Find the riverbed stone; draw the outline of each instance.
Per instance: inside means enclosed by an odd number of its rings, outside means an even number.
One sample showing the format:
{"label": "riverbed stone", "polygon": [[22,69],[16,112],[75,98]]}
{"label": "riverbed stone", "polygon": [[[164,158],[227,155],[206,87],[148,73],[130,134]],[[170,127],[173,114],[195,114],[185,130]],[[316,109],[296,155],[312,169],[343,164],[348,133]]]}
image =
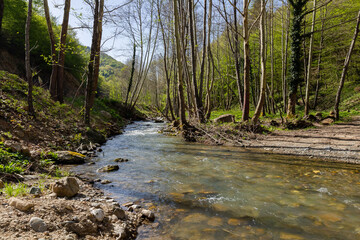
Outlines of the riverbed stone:
{"label": "riverbed stone", "polygon": [[34,187],[33,186],[30,190],[30,194],[37,196],[41,195],[41,193],[42,193],[40,188]]}
{"label": "riverbed stone", "polygon": [[72,177],[67,177],[55,182],[52,186],[52,191],[59,197],[70,197],[74,196],[79,192],[80,188],[76,178]]}
{"label": "riverbed stone", "polygon": [[334,119],[330,117],[326,118],[323,120],[321,122],[322,125],[329,125],[333,123],[334,123]]}
{"label": "riverbed stone", "polygon": [[130,160],[123,158],[117,158],[113,160],[115,161],[113,162],[127,162]]}
{"label": "riverbed stone", "polygon": [[80,153],[71,151],[58,151],[54,153],[58,156],[57,157],[56,159],[52,159],[58,164],[64,164],[62,165],[71,164],[81,164],[85,163],[86,156]]}
{"label": "riverbed stone", "polygon": [[45,222],[40,218],[36,217],[32,217],[29,222],[30,226],[34,231],[39,232],[45,232],[47,230],[47,226]]}
{"label": "riverbed stone", "polygon": [[104,180],[103,180],[99,183],[103,184],[107,184],[111,183],[111,181],[106,179]]}
{"label": "riverbed stone", "polygon": [[96,208],[98,209],[93,209],[92,208],[91,213],[96,219],[96,220],[100,222],[103,221],[103,220],[105,216],[104,211],[101,209]]}
{"label": "riverbed stone", "polygon": [[26,200],[21,200],[17,198],[13,197],[9,199],[9,205],[19,210],[24,212],[32,210],[35,205],[31,202]]}
{"label": "riverbed stone", "polygon": [[152,211],[145,209],[144,208],[141,212],[143,218],[144,217],[150,220],[150,221],[154,221],[155,219],[155,215]]}
{"label": "riverbed stone", "polygon": [[99,172],[108,172],[115,171],[119,170],[119,166],[117,165],[107,165],[103,167],[102,167],[97,170]]}
{"label": "riverbed stone", "polygon": [[222,115],[214,119],[214,122],[217,123],[234,123],[235,121],[235,116],[231,114],[225,114],[223,115]]}

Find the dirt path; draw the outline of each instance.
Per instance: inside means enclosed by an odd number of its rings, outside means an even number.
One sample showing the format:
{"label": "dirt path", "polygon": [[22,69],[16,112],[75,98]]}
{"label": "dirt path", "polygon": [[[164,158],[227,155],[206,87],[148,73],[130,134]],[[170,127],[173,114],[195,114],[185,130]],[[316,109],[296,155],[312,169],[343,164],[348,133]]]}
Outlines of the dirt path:
{"label": "dirt path", "polygon": [[276,131],[269,135],[263,136],[265,135],[258,136],[256,140],[250,142],[246,145],[251,148],[260,148],[278,153],[307,156],[311,157],[332,159],[338,161],[360,164],[360,116],[356,116],[351,122],[341,123],[334,125],[325,126],[318,124],[315,128],[302,130],[282,131]]}

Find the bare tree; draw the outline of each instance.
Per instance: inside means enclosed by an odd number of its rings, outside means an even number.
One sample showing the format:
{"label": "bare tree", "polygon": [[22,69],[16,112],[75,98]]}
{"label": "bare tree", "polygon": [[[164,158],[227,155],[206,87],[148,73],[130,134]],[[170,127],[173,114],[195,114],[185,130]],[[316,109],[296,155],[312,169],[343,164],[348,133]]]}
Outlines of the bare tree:
{"label": "bare tree", "polygon": [[30,61],[30,26],[32,15],[32,0],[29,0],[28,5],[28,10],[25,28],[25,61],[26,75],[26,79],[28,83],[28,99],[27,97],[28,103],[28,111],[30,115],[35,116],[35,114],[33,104],[32,94],[33,86],[32,73]]}
{"label": "bare tree", "polygon": [[266,52],[265,31],[265,21],[266,5],[265,0],[261,0],[261,5],[260,32],[260,47],[261,67],[261,72],[260,95],[256,109],[254,115],[252,119],[253,123],[257,123],[261,113],[263,109],[265,99],[266,83]]}
{"label": "bare tree", "polygon": [[341,76],[338,90],[336,96],[334,109],[335,115],[335,117],[338,121],[339,117],[339,107],[341,95],[341,93],[345,80],[346,75],[349,65],[351,58],[351,57],[356,41],[359,32],[360,18],[360,9],[357,16],[356,28],[355,26],[355,28],[353,37],[347,54],[345,59],[343,68]]}
{"label": "bare tree", "polygon": [[47,0],[43,0],[45,15],[50,41],[51,47],[51,55],[52,67],[52,71],[50,79],[49,90],[53,97],[56,95],[57,89],[57,71],[58,69],[56,61],[57,54],[56,49],[55,35],[54,34],[51,21],[49,8]]}
{"label": "bare tree", "polygon": [[94,16],[93,33],[91,50],[89,63],[88,66],[88,77],[86,89],[85,104],[85,111],[84,118],[85,124],[90,125],[90,115],[91,109],[94,103],[95,94],[96,92],[99,73],[100,56],[100,52],[102,32],[102,22],[104,10],[104,0],[95,0]]}
{"label": "bare tree", "polygon": [[183,66],[183,61],[181,53],[180,32],[179,25],[180,25],[178,5],[178,0],[173,0],[174,16],[175,20],[174,23],[175,31],[176,51],[177,60],[178,76],[178,83],[179,103],[179,109],[180,123],[181,127],[183,127],[188,124],[187,123],[185,113],[185,105],[183,87],[183,75],[184,71]]}
{"label": "bare tree", "polygon": [[309,115],[309,106],[310,108],[309,99],[309,90],[311,75],[311,69],[313,52],[314,36],[315,25],[316,17],[316,8],[317,0],[313,0],[313,12],[312,21],[311,32],[309,49],[308,64],[307,69],[306,82],[306,86],[305,105],[305,110],[304,115],[305,117]]}

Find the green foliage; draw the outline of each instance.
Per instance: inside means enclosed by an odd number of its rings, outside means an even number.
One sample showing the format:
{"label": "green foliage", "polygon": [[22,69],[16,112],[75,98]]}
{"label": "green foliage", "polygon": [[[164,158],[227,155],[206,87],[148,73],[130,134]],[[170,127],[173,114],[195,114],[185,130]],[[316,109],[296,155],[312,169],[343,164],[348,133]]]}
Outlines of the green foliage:
{"label": "green foliage", "polygon": [[3,193],[5,193],[7,198],[20,196],[24,196],[28,194],[29,194],[29,190],[27,185],[22,183],[15,184],[9,183],[5,183],[5,187],[3,189]]}
{"label": "green foliage", "polygon": [[10,173],[22,173],[25,169],[25,168],[29,163],[28,159],[24,156],[21,154],[16,152],[12,152],[10,148],[5,148],[3,142],[0,142],[0,172]]}
{"label": "green foliage", "polygon": [[[5,0],[1,42],[3,47],[7,48],[12,54],[16,55],[20,58],[23,58],[24,54],[24,29],[27,13],[27,1],[23,0]],[[31,22],[30,33],[31,59],[35,63],[37,71],[41,69],[40,74],[46,73],[49,75],[51,71],[51,63],[52,59],[51,54],[50,41],[48,33],[46,20],[44,16],[42,7],[35,7],[34,10]],[[81,46],[78,41],[74,32],[69,31],[67,38],[65,68],[73,74],[77,79],[81,79],[81,76],[87,61],[85,57],[85,47]],[[56,39],[56,42],[59,42],[59,36],[61,31],[61,27],[53,22],[53,28]],[[33,75],[37,75],[36,71]]]}

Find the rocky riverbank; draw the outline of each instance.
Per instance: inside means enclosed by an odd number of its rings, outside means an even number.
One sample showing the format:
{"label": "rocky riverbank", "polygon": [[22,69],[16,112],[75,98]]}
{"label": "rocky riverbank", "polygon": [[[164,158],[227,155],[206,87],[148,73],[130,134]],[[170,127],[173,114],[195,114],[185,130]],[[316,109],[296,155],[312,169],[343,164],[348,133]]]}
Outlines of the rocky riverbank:
{"label": "rocky riverbank", "polygon": [[104,196],[103,192],[95,188],[88,182],[75,177],[67,177],[59,179],[48,178],[44,178],[38,175],[25,175],[22,184],[26,185],[30,190],[28,194],[8,198],[8,191],[4,190],[0,198],[0,239],[62,239],[66,240],[79,239],[135,239],[137,234],[137,229],[141,224],[153,221],[155,216],[152,212],[132,203],[127,203],[121,206],[113,199],[107,196]]}

